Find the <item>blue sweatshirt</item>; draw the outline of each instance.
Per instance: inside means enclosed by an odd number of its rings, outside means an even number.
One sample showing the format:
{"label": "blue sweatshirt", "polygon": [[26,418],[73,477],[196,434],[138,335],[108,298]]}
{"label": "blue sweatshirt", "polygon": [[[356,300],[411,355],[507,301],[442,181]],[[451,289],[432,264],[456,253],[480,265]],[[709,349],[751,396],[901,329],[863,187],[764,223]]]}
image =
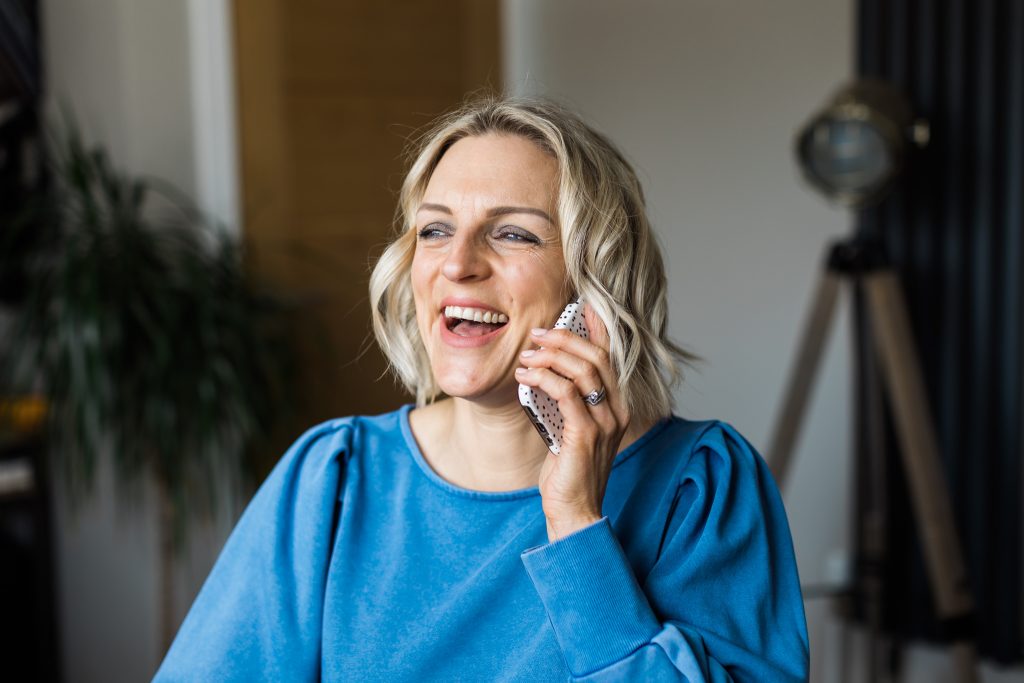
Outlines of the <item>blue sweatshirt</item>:
{"label": "blue sweatshirt", "polygon": [[781,499],[764,461],[741,435],[726,423],[666,417],[615,457],[600,521],[549,543],[538,487],[496,493],[464,489],[441,478],[426,462],[410,430],[409,405],[380,416],[334,419],[310,429],[292,445],[258,491],[232,533],[155,677],[156,681],[759,681],[804,681],[808,673],[808,639],[792,541]]}

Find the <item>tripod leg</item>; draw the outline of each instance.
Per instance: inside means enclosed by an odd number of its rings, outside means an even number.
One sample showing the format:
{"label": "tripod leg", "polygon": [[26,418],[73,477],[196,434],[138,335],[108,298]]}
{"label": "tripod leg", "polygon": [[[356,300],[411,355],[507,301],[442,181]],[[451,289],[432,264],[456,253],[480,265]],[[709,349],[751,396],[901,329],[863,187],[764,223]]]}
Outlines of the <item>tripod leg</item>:
{"label": "tripod leg", "polygon": [[863,284],[857,277],[854,281],[854,303],[860,318],[858,322],[858,334],[863,335],[863,354],[858,399],[862,410],[858,414],[856,451],[857,457],[857,473],[855,503],[857,562],[856,583],[861,597],[867,628],[867,647],[866,670],[872,683],[892,683],[884,667],[881,654],[884,628],[885,576],[887,547],[886,536],[888,513],[886,456],[884,438],[884,395],[883,378],[872,342],[871,327]]}
{"label": "tripod leg", "polygon": [[[941,465],[937,441],[901,289],[895,273],[890,270],[880,270],[863,276],[862,281],[867,293],[872,328],[884,378],[893,408],[903,461],[937,611],[941,617],[951,620],[971,616],[973,604],[953,517],[946,480]],[[971,640],[957,642],[954,652],[963,682],[976,680],[976,663]]]}
{"label": "tripod leg", "polygon": [[840,282],[840,277],[826,270],[820,280],[803,334],[794,366],[789,379],[782,408],[768,452],[768,462],[778,487],[783,489],[793,450],[830,327]]}

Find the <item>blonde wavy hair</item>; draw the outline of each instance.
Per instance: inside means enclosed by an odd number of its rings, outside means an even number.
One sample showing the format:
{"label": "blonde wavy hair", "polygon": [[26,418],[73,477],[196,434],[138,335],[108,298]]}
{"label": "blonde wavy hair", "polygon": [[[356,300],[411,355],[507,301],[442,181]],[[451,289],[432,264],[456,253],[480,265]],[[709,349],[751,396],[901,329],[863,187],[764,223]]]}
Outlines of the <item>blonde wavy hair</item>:
{"label": "blonde wavy hair", "polygon": [[529,139],[557,160],[559,171],[557,215],[569,283],[589,303],[608,328],[610,340],[609,357],[620,382],[619,390],[633,419],[648,420],[668,415],[673,410],[672,387],[683,380],[680,366],[702,360],[667,338],[667,285],[662,255],[648,220],[642,188],[631,165],[607,138],[590,127],[574,114],[550,100],[489,96],[471,100],[435,121],[426,131],[412,140],[409,152],[410,166],[402,186],[395,219],[396,235],[374,266],[369,285],[374,332],[396,378],[423,406],[443,395],[433,375],[430,361],[418,330],[410,273],[416,244],[415,215],[432,174],[444,153],[459,139],[489,134],[516,135]]}

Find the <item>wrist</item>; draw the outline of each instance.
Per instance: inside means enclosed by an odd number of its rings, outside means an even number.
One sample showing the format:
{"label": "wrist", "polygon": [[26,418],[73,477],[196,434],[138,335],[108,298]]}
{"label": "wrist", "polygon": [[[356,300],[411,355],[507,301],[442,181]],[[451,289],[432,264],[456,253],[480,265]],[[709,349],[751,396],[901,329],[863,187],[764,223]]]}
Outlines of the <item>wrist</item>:
{"label": "wrist", "polygon": [[553,520],[549,518],[547,520],[547,529],[549,541],[553,542],[591,525],[601,520],[603,515],[588,514],[584,515],[579,515],[569,518]]}

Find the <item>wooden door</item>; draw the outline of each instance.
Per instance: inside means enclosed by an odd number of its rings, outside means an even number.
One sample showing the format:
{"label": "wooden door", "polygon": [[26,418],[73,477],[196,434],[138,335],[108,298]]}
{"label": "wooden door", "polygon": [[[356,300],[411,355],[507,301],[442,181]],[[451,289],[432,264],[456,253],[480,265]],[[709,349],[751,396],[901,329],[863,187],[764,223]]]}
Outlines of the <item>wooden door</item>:
{"label": "wooden door", "polygon": [[436,2],[404,0],[238,0],[234,3],[244,234],[256,272],[301,303],[293,330],[300,349],[299,390],[305,400],[272,448],[287,444],[304,427],[332,417],[386,411],[410,400],[384,372],[386,365],[372,338],[367,289],[369,271],[391,231],[403,169],[402,153],[408,136],[440,113],[461,102],[467,93],[486,87],[500,89],[499,0]]}

